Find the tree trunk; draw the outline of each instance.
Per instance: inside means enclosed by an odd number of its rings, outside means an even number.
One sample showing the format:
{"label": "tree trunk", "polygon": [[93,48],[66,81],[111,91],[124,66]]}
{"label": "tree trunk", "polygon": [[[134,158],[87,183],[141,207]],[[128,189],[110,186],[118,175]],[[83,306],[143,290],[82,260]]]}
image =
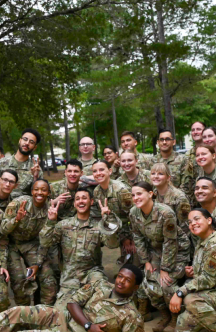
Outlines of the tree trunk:
{"label": "tree trunk", "polygon": [[50,172],[48,164],[47,153],[45,153],[46,167],[48,176],[50,176]]}
{"label": "tree trunk", "polygon": [[65,134],[65,138],[66,154],[66,160],[69,161],[70,157],[70,140],[69,136],[68,123],[66,109],[65,105],[63,105],[64,119]]}
{"label": "tree trunk", "polygon": [[40,166],[43,172],[44,172],[44,162],[43,153],[40,153]]}
{"label": "tree trunk", "polygon": [[98,159],[98,153],[97,140],[96,131],[96,127],[95,118],[93,122],[94,136],[95,150],[95,158]]}
{"label": "tree trunk", "polygon": [[55,157],[53,147],[53,143],[50,139],[49,143],[50,145],[51,156],[53,168],[54,173],[58,173],[58,171],[55,161]]}
{"label": "tree trunk", "polygon": [[[174,116],[173,118],[171,103],[171,98],[169,90],[169,86],[167,70],[167,63],[165,54],[159,53],[158,59],[159,61],[158,66],[159,64],[159,69],[161,72],[161,80],[163,96],[164,106],[165,111],[166,127],[168,129],[172,132],[174,137],[175,137]],[[159,41],[161,44],[165,44],[164,28],[163,19],[163,8],[161,0],[156,0],[157,19],[158,29],[158,33]]]}
{"label": "tree trunk", "polygon": [[4,153],[3,142],[3,140],[1,127],[0,125],[0,146],[3,150],[3,154]]}
{"label": "tree trunk", "polygon": [[[154,110],[155,116],[157,127],[158,132],[160,132],[160,130],[164,129],[164,125],[162,115],[160,110],[160,106],[159,105],[155,105]],[[149,76],[148,79],[149,86],[152,91],[155,91],[155,85],[153,76]]]}
{"label": "tree trunk", "polygon": [[117,151],[119,151],[118,135],[117,124],[116,116],[115,107],[115,98],[113,95],[112,100],[112,110],[113,122],[114,138],[114,144]]}
{"label": "tree trunk", "polygon": [[154,136],[152,139],[153,150],[153,154],[156,155],[157,153],[156,142],[157,144],[157,136]]}
{"label": "tree trunk", "polygon": [[9,133],[7,131],[6,134],[8,140],[10,144],[13,149],[14,153],[17,151],[17,146],[15,146],[13,142]]}

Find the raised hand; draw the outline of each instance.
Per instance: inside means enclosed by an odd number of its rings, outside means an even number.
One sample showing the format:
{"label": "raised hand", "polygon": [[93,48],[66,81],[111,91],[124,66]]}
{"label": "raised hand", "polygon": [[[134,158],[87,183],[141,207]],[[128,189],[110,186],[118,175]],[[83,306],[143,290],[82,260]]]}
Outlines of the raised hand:
{"label": "raised hand", "polygon": [[55,206],[54,200],[51,200],[51,205],[49,209],[48,210],[48,219],[51,220],[57,220],[58,211],[60,203],[58,200],[56,207]]}
{"label": "raised hand", "polygon": [[117,168],[121,167],[120,166],[120,158],[116,159],[114,162],[114,166]]}
{"label": "raised hand", "polygon": [[31,169],[31,172],[34,177],[34,181],[37,180],[40,170],[39,160],[39,156],[37,159],[37,163],[34,158],[33,156],[32,160],[34,165]]}
{"label": "raised hand", "polygon": [[19,210],[18,210],[16,218],[16,222],[18,222],[23,219],[26,214],[25,207],[25,206],[27,202],[28,201],[23,201],[20,206]]}
{"label": "raised hand", "polygon": [[64,204],[66,202],[67,198],[71,198],[70,192],[67,192],[63,193],[57,197],[53,200],[55,206],[59,201],[61,203],[59,204]]}
{"label": "raised hand", "polygon": [[108,201],[106,197],[105,199],[104,206],[102,205],[101,200],[98,201],[101,211],[101,215],[104,216],[102,215],[107,214],[109,215],[111,211],[110,210],[108,206]]}

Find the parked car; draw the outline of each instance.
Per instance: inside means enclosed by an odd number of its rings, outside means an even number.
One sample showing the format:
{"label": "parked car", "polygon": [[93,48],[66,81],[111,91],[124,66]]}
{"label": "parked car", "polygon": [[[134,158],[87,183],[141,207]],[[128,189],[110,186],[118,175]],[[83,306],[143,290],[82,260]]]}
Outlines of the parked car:
{"label": "parked car", "polygon": [[[53,167],[52,159],[49,159],[47,160],[48,166],[51,170]],[[60,160],[59,159],[61,158],[55,158],[56,167],[57,166],[61,166],[62,164]],[[46,170],[47,166],[46,161],[45,160],[44,167]]]}
{"label": "parked car", "polygon": [[61,165],[65,165],[65,162],[66,160],[56,157],[55,159],[56,161],[56,165],[58,160],[61,164]]}

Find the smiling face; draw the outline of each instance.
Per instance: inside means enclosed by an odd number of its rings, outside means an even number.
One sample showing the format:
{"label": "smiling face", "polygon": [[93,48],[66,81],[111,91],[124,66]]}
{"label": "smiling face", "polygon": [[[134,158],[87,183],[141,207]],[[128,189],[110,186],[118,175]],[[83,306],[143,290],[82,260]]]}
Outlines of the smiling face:
{"label": "smiling face", "polygon": [[152,199],[153,193],[152,191],[149,192],[142,188],[137,186],[133,186],[132,189],[132,195],[133,201],[137,208],[142,208],[148,206],[151,201],[152,203]]}
{"label": "smiling face", "polygon": [[202,138],[204,144],[209,145],[215,148],[216,148],[216,136],[213,130],[211,129],[207,129],[203,131]]}
{"label": "smiling face", "polygon": [[121,146],[123,150],[130,149],[128,150],[133,150],[133,152],[136,148],[137,144],[137,140],[136,140],[130,135],[125,135],[121,137]]}
{"label": "smiling face", "polygon": [[164,133],[160,133],[159,138],[157,141],[157,143],[159,147],[160,151],[170,153],[168,152],[172,152],[173,148],[173,147],[176,143],[176,142],[173,138],[171,133],[169,132],[162,132]]}
{"label": "smiling face", "polygon": [[169,176],[162,171],[158,170],[151,170],[151,174],[150,177],[152,184],[156,187],[163,188],[164,186],[165,185],[169,183],[170,177],[171,176]]}
{"label": "smiling face", "polygon": [[65,171],[65,175],[69,184],[74,184],[79,183],[79,180],[83,173],[79,166],[75,165],[72,165],[68,164],[66,169]]}
{"label": "smiling face", "polygon": [[77,211],[78,218],[83,219],[87,219],[89,216],[90,212],[90,208],[93,203],[93,199],[91,199],[88,192],[84,191],[78,191],[75,196],[74,205]]}
{"label": "smiling face", "polygon": [[19,143],[18,147],[21,154],[25,155],[29,155],[36,149],[37,145],[37,139],[35,135],[31,133],[26,132],[19,141]]}
{"label": "smiling face", "polygon": [[125,152],[121,154],[120,160],[122,169],[127,173],[133,172],[136,168],[137,162],[138,162],[133,153]]}
{"label": "smiling face", "polygon": [[196,142],[201,142],[202,140],[202,133],[205,127],[204,126],[204,125],[198,122],[196,122],[192,125],[191,130],[192,139]]}
{"label": "smiling face", "polygon": [[197,201],[202,204],[202,202],[209,203],[216,199],[216,191],[213,186],[212,182],[205,179],[200,179],[202,180],[197,181],[195,186],[195,190],[194,193]]}
{"label": "smiling face", "polygon": [[42,180],[39,180],[34,183],[31,193],[32,193],[33,201],[33,202],[36,207],[40,207],[44,205],[46,201],[49,194],[50,193],[48,184]]}
{"label": "smiling face", "polygon": [[112,165],[114,161],[118,158],[118,153],[115,153],[112,149],[108,148],[105,148],[103,152],[104,159]]}
{"label": "smiling face", "polygon": [[115,283],[115,292],[119,295],[123,297],[128,297],[132,295],[139,287],[140,286],[136,285],[136,279],[135,274],[131,271],[124,268],[120,270],[116,278]]}
{"label": "smiling face", "polygon": [[109,182],[111,173],[112,173],[112,169],[110,167],[110,170],[104,162],[98,162],[92,166],[93,175],[95,180],[100,184],[106,183]]}
{"label": "smiling face", "polygon": [[215,158],[215,154],[212,154],[209,150],[208,148],[204,147],[200,147],[196,149],[196,161],[199,166],[204,167],[210,165],[213,161],[214,163]]}
{"label": "smiling face", "polygon": [[212,229],[211,224],[212,224],[212,220],[213,219],[209,218],[206,219],[200,211],[198,211],[194,210],[189,213],[188,218],[189,228],[192,234],[193,234],[200,237],[201,239],[205,239],[212,233]]}

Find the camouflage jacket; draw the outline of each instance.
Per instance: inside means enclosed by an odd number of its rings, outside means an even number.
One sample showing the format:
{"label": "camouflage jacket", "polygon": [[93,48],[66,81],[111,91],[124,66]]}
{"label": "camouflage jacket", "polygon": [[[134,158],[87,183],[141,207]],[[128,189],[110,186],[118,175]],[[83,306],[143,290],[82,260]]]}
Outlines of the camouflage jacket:
{"label": "camouflage jacket", "polygon": [[108,206],[111,211],[115,212],[118,217],[122,220],[123,227],[122,234],[122,239],[130,237],[129,221],[129,217],[128,219],[130,209],[133,205],[132,200],[132,195],[131,193],[124,184],[117,180],[110,180],[109,185],[107,190],[103,190],[101,186],[99,185],[95,188],[94,193],[94,198],[97,203],[100,199],[103,205],[106,197],[108,200]]}
{"label": "camouflage jacket", "polygon": [[[8,251],[8,245],[9,241],[6,235],[0,234],[0,267],[7,269],[7,265]],[[0,210],[0,225],[1,223],[3,218],[4,212],[1,208]]]}
{"label": "camouflage jacket", "polygon": [[121,176],[122,173],[123,175],[123,171],[121,167],[116,167],[113,165],[111,166],[112,170],[112,174],[110,176],[111,179],[115,180]]}
{"label": "camouflage jacket", "polygon": [[184,294],[185,296],[189,293],[193,292],[197,292],[205,290],[216,289],[216,232],[212,233],[207,239],[203,240],[199,239],[196,248],[194,255],[193,263],[193,267],[194,275],[192,279],[179,288]]}
{"label": "camouflage jacket", "polygon": [[93,157],[91,160],[85,161],[84,162],[81,158],[77,159],[82,163],[83,169],[83,175],[84,175],[88,176],[93,174],[92,169],[92,167],[93,163],[97,160]]}
{"label": "camouflage jacket", "polygon": [[138,166],[142,169],[147,170],[151,170],[151,168],[153,164],[153,157],[150,156],[150,155],[142,153],[136,152],[136,154],[138,161],[137,166]]}
{"label": "camouflage jacket", "polygon": [[175,214],[171,208],[164,204],[155,202],[152,211],[148,216],[144,216],[141,210],[134,206],[130,212],[130,217],[134,240],[141,265],[151,261],[152,253],[161,258],[161,264],[160,269],[169,272],[174,271],[177,262],[182,262],[182,258],[186,258],[188,259],[190,251],[190,242],[186,235],[178,228]]}
{"label": "camouflage jacket", "polygon": [[[72,190],[68,189],[67,184],[67,180],[65,177],[62,181],[56,182],[51,184],[51,198],[53,199],[57,198],[60,195],[67,192],[70,192],[71,197],[67,198],[65,203],[64,204],[60,204],[58,212],[58,220],[62,220],[67,218],[72,217],[76,214],[76,210],[74,206],[74,201],[76,190]],[[83,185],[78,185],[78,189],[79,188]]]}
{"label": "camouflage jacket", "polygon": [[130,191],[133,185],[139,183],[137,182],[143,181],[151,183],[150,178],[150,171],[148,170],[143,170],[139,169],[139,172],[135,179],[131,181],[128,177],[125,171],[118,179],[118,181],[120,181],[125,184],[128,188]]}
{"label": "camouflage jacket", "polygon": [[178,188],[179,187],[181,183],[181,179],[183,172],[183,166],[184,166],[183,162],[184,156],[174,151],[171,154],[168,159],[164,159],[160,153],[157,154],[154,158],[154,163],[163,163],[167,164],[170,170],[171,174],[171,180],[174,186]]}
{"label": "camouflage jacket", "polygon": [[[94,324],[106,324],[106,327],[102,328],[104,332],[144,332],[144,324],[142,319],[133,301],[133,297],[124,298],[112,297],[114,285],[104,280],[97,282],[93,284],[87,284],[77,291],[75,295],[73,295],[70,302],[72,303],[76,303],[80,306],[84,306],[83,312],[87,319]],[[79,325],[72,319],[68,325],[72,327],[75,332]],[[79,332],[81,330],[78,328]]]}
{"label": "camouflage jacket", "polygon": [[[26,195],[15,199],[7,206],[0,228],[0,233],[4,235],[9,235],[10,243],[15,244],[18,249],[21,253],[29,250],[38,243],[38,250],[37,255],[38,265],[42,264],[45,258],[46,254],[39,244],[39,233],[43,227],[47,219],[48,204],[46,203],[43,208],[38,208],[33,205],[33,201],[32,197]],[[23,201],[27,201],[25,206],[26,214],[23,219],[18,222],[15,221],[20,206]]]}
{"label": "camouflage jacket", "polygon": [[[31,173],[31,169],[34,165],[31,159],[30,158],[26,161],[21,163],[22,162],[18,162],[15,158],[15,155],[10,156],[12,157],[7,157],[0,159],[0,170],[8,169],[12,169],[16,171],[18,173],[19,179],[17,188],[12,191],[11,195],[12,199],[24,195],[31,195],[31,187],[34,181],[33,175]],[[43,178],[43,173],[41,169],[38,177]]]}
{"label": "camouflage jacket", "polygon": [[84,222],[78,220],[77,215],[73,217],[63,220],[59,222],[48,220],[46,224],[40,232],[40,242],[42,246],[48,248],[56,243],[60,243],[61,247],[63,262],[63,267],[60,284],[64,287],[70,287],[72,278],[77,279],[82,282],[82,281],[86,276],[90,269],[97,270],[103,270],[102,263],[102,257],[101,246],[105,245],[110,248],[117,248],[119,245],[119,241],[118,234],[114,233],[112,236],[107,236],[103,234],[98,226],[98,222],[91,218]]}
{"label": "camouflage jacket", "polygon": [[201,167],[199,167],[199,172],[198,176],[196,180],[200,177],[205,176],[210,178],[215,181],[216,179],[216,166],[214,170],[211,174],[209,174],[205,173],[203,168]]}
{"label": "camouflage jacket", "polygon": [[171,208],[172,208],[176,215],[177,219],[177,223],[184,232],[189,236],[190,236],[190,232],[187,221],[188,221],[188,214],[191,210],[189,201],[188,200],[183,191],[180,190],[171,185],[169,185],[168,189],[165,195],[164,196],[160,196],[156,189],[155,191],[154,191],[156,195],[156,199],[155,201],[159,203],[163,203],[167,205]]}

